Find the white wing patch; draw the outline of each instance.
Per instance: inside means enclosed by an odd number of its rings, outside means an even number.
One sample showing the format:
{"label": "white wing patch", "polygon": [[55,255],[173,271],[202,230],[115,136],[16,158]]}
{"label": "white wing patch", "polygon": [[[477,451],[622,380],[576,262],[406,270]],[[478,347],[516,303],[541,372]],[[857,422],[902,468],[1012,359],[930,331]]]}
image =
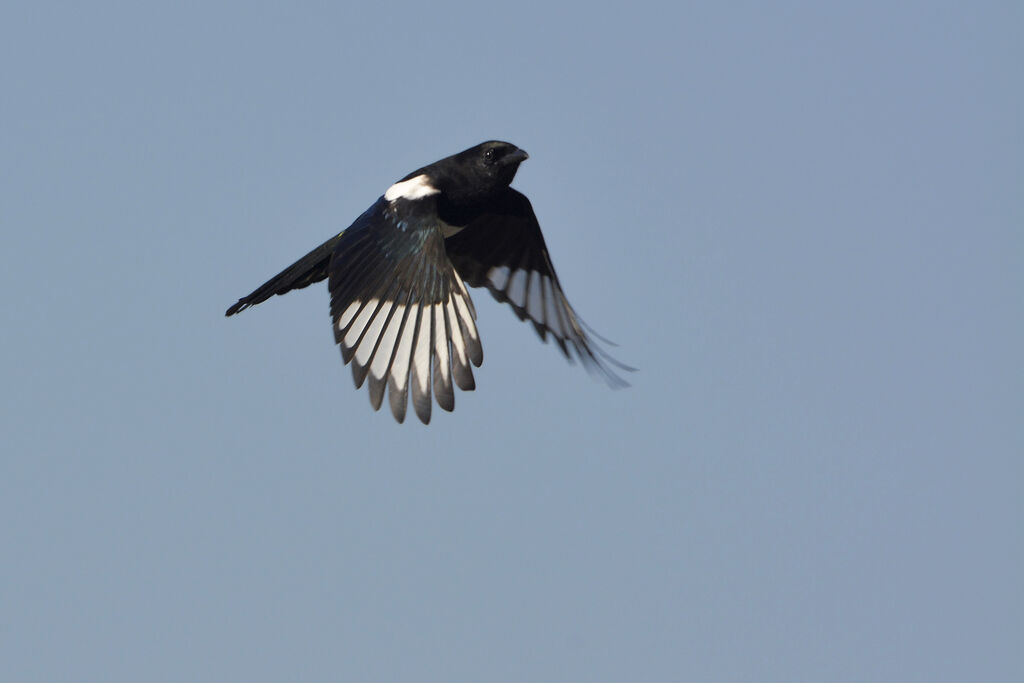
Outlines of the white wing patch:
{"label": "white wing patch", "polygon": [[341,330],[347,326],[358,311],[362,302],[356,300],[351,303],[341,315],[338,320],[338,329]]}
{"label": "white wing patch", "polygon": [[525,302],[527,275],[527,271],[518,268],[512,275],[505,292],[508,297],[517,307],[522,308]]}
{"label": "white wing patch", "polygon": [[536,271],[532,271],[529,278],[528,299],[526,308],[528,314],[531,319],[544,325],[545,318],[542,282],[548,279]]}
{"label": "white wing patch", "polygon": [[467,361],[465,342],[460,330],[457,316],[454,305],[450,297],[446,303],[446,313],[449,323],[449,339],[451,343],[451,349],[454,362],[456,359],[460,365],[466,365]]}
{"label": "white wing patch", "polygon": [[[382,336],[380,332],[380,325],[376,329],[376,334],[372,335],[368,333],[364,338],[356,353],[356,361],[362,365],[366,365],[366,360],[360,361],[361,355],[368,359],[371,352],[373,354],[373,360],[370,369],[371,375],[378,380],[383,379],[392,360],[392,353],[404,315],[406,306],[398,304]],[[369,349],[365,354],[364,349]],[[379,346],[377,343],[379,337]]]}
{"label": "white wing patch", "polygon": [[393,383],[400,391],[405,389],[409,374],[410,364],[414,346],[414,336],[416,332],[416,325],[420,308],[412,308],[407,316],[393,361],[388,381]]}
{"label": "white wing patch", "polygon": [[384,197],[388,202],[393,202],[399,199],[412,200],[418,199],[438,193],[440,191],[431,185],[429,179],[424,173],[408,180],[395,183],[386,190]]}
{"label": "white wing patch", "polygon": [[412,357],[413,363],[412,373],[414,378],[412,384],[414,408],[423,420],[424,410],[426,414],[425,421],[429,420],[430,410],[430,364],[432,333],[431,324],[433,316],[431,305],[420,309],[419,325]]}
{"label": "white wing patch", "polygon": [[561,289],[550,275],[537,270],[530,270],[505,266],[493,266],[486,273],[488,286],[499,300],[510,302],[520,319],[530,319],[543,340],[549,331],[565,353],[567,344],[589,354],[589,344],[572,308],[566,299]]}
{"label": "white wing patch", "polygon": [[433,374],[433,381],[434,393],[440,406],[444,409],[450,411],[454,409],[454,393],[452,387],[451,358],[449,351],[449,334],[445,314],[444,304],[438,303],[432,306],[433,312],[434,347]]}
{"label": "white wing patch", "polygon": [[544,277],[545,290],[543,295],[545,307],[545,323],[555,336],[563,340],[566,336],[566,333],[561,323],[560,317],[556,309],[555,291],[550,278]]}
{"label": "white wing patch", "polygon": [[453,293],[452,298],[454,299],[459,318],[469,335],[467,342],[474,341],[479,341],[478,333],[475,324],[475,312],[471,310],[472,304],[464,288],[461,293]]}
{"label": "white wing patch", "polygon": [[359,339],[370,317],[377,308],[378,301],[375,297],[365,304],[358,315],[348,328],[343,340],[345,345],[349,347],[353,347]]}
{"label": "white wing patch", "polygon": [[431,408],[431,386],[440,407],[450,411],[454,406],[453,382],[465,391],[475,387],[470,364],[478,366],[482,363],[482,349],[475,321],[475,310],[464,284],[456,279],[445,302],[429,303],[372,298],[366,301],[353,301],[341,312],[336,324],[343,355],[351,361],[357,387],[368,379],[372,406],[379,408],[386,385],[392,411],[399,422],[404,420],[410,392],[415,412],[424,423],[429,423]]}
{"label": "white wing patch", "polygon": [[510,269],[506,266],[500,266],[498,267],[492,267],[488,272],[488,279],[493,287],[498,290],[504,290],[506,283],[507,285]]}

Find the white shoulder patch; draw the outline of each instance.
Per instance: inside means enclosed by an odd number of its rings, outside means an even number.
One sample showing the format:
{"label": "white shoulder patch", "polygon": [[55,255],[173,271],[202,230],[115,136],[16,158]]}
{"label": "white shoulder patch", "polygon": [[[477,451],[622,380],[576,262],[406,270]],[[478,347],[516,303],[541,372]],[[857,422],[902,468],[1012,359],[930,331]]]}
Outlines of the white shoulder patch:
{"label": "white shoulder patch", "polygon": [[408,180],[396,183],[389,187],[383,196],[387,201],[392,202],[398,199],[415,200],[427,196],[439,193],[439,190],[431,185],[427,176],[422,174]]}

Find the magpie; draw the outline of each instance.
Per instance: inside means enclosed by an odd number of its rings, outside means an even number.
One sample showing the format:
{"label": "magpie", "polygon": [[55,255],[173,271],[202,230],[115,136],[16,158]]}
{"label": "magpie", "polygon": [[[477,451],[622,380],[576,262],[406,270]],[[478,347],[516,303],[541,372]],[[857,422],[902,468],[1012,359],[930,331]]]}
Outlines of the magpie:
{"label": "magpie", "polygon": [[509,186],[520,164],[529,157],[526,152],[507,142],[488,141],[413,171],[395,183],[350,225],[226,310],[228,317],[270,298],[327,279],[334,336],[346,365],[350,363],[357,389],[368,380],[371,405],[379,411],[387,386],[391,410],[398,423],[404,422],[410,389],[415,413],[424,424],[430,423],[432,395],[443,410],[454,410],[454,385],[466,392],[476,388],[471,366],[480,367],[483,356],[475,309],[466,287],[486,287],[499,302],[508,303],[520,320],[529,320],[543,342],[549,333],[570,363],[574,356],[616,388],[627,384],[610,366],[631,372],[592,341],[587,331],[609,344],[581,322],[562,290],[529,199]]}

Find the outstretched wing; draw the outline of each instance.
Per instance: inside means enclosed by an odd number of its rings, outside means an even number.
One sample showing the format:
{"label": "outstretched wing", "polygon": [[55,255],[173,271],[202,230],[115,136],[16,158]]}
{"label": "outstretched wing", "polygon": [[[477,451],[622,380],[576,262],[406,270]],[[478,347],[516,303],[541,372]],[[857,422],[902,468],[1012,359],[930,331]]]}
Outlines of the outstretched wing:
{"label": "outstretched wing", "polygon": [[342,235],[329,263],[329,285],[334,333],[345,363],[351,363],[357,389],[368,379],[371,404],[378,410],[387,385],[392,412],[398,422],[404,421],[410,387],[415,411],[421,422],[429,423],[431,412],[431,384],[439,406],[450,412],[454,407],[453,381],[461,390],[475,389],[470,363],[479,367],[482,362],[482,349],[475,321],[475,311],[467,290],[445,253],[441,227],[432,201],[388,202],[381,198]]}
{"label": "outstretched wing", "polygon": [[627,383],[608,366],[613,365],[624,370],[633,370],[616,361],[592,341],[586,327],[567,300],[554,269],[537,220],[528,198],[509,187],[487,212],[467,224],[465,228],[445,240],[445,248],[451,263],[468,284],[474,287],[487,287],[496,300],[509,304],[521,320],[529,319],[543,341],[549,332],[565,356],[571,361],[574,353],[589,370],[598,371],[611,386],[623,386]]}

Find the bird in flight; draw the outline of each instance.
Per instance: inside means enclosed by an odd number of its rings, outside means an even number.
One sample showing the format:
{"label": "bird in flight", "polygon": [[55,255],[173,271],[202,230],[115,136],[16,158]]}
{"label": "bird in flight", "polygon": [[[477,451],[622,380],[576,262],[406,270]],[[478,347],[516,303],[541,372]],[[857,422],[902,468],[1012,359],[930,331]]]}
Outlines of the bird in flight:
{"label": "bird in flight", "polygon": [[498,301],[508,303],[521,320],[529,320],[544,342],[549,334],[570,363],[575,357],[614,387],[627,385],[609,366],[629,371],[594,343],[588,333],[600,338],[578,318],[562,290],[529,199],[509,186],[528,153],[507,142],[488,141],[414,171],[389,187],[355,222],[227,309],[227,317],[272,297],[328,279],[334,335],[345,364],[351,363],[357,389],[368,381],[371,406],[379,410],[387,387],[391,410],[398,423],[404,422],[410,390],[415,413],[424,424],[430,423],[432,393],[442,410],[454,410],[454,385],[467,392],[476,388],[471,366],[482,364],[482,349],[474,305],[465,286],[486,287]]}

